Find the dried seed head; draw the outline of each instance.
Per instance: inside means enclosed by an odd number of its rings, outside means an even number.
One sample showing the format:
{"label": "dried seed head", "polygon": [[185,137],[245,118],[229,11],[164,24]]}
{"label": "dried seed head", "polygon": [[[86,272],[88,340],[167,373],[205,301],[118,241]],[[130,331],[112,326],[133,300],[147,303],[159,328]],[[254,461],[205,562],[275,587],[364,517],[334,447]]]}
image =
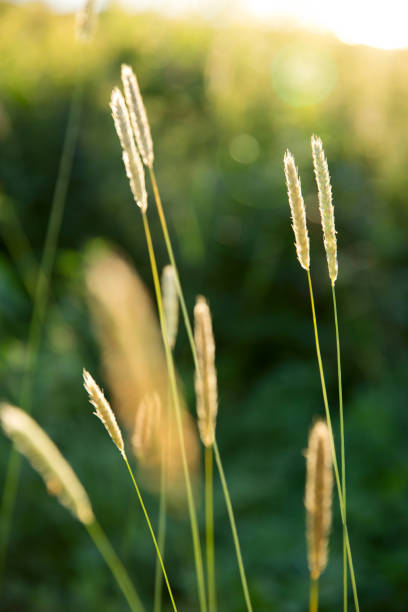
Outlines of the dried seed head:
{"label": "dried seed head", "polygon": [[91,375],[87,370],[83,369],[83,374],[84,386],[89,396],[89,400],[95,409],[94,414],[101,420],[113,441],[123,456],[125,458],[125,452],[123,438],[115,416],[110,405],[106,399],[103,393]]}
{"label": "dried seed head", "polygon": [[313,580],[317,580],[326,567],[328,552],[328,539],[331,523],[331,513],[333,478],[332,469],[332,454],[328,427],[324,421],[317,421],[311,430],[309,437],[308,447],[306,455],[307,465],[305,500],[307,515],[307,536],[309,569]]}
{"label": "dried seed head", "polygon": [[92,38],[95,29],[96,17],[95,4],[95,0],[86,0],[84,7],[77,12],[76,21],[76,36],[77,40],[87,42]]}
{"label": "dried seed head", "polygon": [[329,271],[329,275],[333,286],[338,276],[337,245],[334,216],[334,209],[332,203],[332,192],[330,178],[327,161],[325,156],[321,139],[313,135],[311,141],[313,159],[315,175],[318,188],[318,192],[319,206],[324,237],[324,241]]}
{"label": "dried seed head", "polygon": [[161,447],[161,439],[162,429],[161,425],[162,419],[162,411],[160,398],[157,392],[145,396],[140,403],[135,420],[134,432],[132,438],[132,442],[135,453],[139,460],[144,461],[154,460],[157,454],[158,447]]}
{"label": "dried seed head", "polygon": [[5,432],[13,441],[18,450],[25,455],[32,465],[40,474],[44,480],[49,493],[57,496],[60,502],[65,506],[84,524],[89,524],[93,522],[94,516],[88,495],[71,467],[61,454],[57,447],[43,430],[27,413],[16,407],[3,403],[0,407],[0,421]]}
{"label": "dried seed head", "polygon": [[216,418],[218,408],[217,389],[217,379],[215,365],[215,345],[212,327],[211,315],[207,302],[204,297],[198,296],[194,310],[195,327],[194,334],[199,369],[195,374],[195,385],[197,406],[198,424],[201,439],[204,445],[208,447],[214,443]]}
{"label": "dried seed head", "polygon": [[117,87],[112,92],[110,105],[115,126],[122,148],[122,156],[130,186],[135,200],[137,204],[141,209],[144,214],[147,208],[147,194],[145,186],[145,181],[143,165],[136,147],[133,135],[128,112],[123,95]]}
{"label": "dried seed head", "polygon": [[301,184],[292,154],[287,150],[284,157],[284,167],[288,194],[292,220],[292,226],[295,236],[295,243],[298,259],[302,267],[308,271],[310,267],[309,240],[306,222],[305,206],[301,190]]}
{"label": "dried seed head", "polygon": [[179,304],[177,288],[177,283],[174,268],[170,265],[168,265],[163,268],[162,275],[162,286],[163,304],[169,343],[171,349],[173,349],[175,345],[178,330],[179,308]]}
{"label": "dried seed head", "polygon": [[148,119],[136,77],[131,67],[123,64],[121,70],[121,74],[125,95],[127,105],[129,110],[131,121],[139,151],[145,165],[152,169],[154,158],[153,146]]}

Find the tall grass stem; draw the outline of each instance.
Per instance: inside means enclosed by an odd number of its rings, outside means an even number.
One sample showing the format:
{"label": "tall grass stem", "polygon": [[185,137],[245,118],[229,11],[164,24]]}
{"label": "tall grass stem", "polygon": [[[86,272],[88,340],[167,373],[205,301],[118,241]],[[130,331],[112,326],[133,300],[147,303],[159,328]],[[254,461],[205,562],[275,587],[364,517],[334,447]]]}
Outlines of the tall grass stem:
{"label": "tall grass stem", "polygon": [[216,612],[216,581],[215,564],[214,541],[214,520],[213,497],[213,450],[211,446],[206,446],[204,451],[205,455],[205,507],[206,529],[206,546],[207,568],[208,592],[209,612]]}
{"label": "tall grass stem", "polygon": [[[161,464],[160,485],[159,510],[158,533],[158,545],[163,558],[164,557],[166,534],[166,508],[167,504],[166,495],[166,473],[164,461],[164,457],[162,456]],[[159,560],[157,557],[155,572],[154,601],[153,608],[154,612],[161,612],[162,606],[162,573]]]}
{"label": "tall grass stem", "polygon": [[226,479],[222,464],[216,439],[215,438],[213,447],[216,461],[220,477],[227,508],[235,547],[239,569],[246,605],[249,612],[253,611],[250,596],[240,546],[233,509]]}
{"label": "tall grass stem", "polygon": [[174,405],[183,466],[192,534],[197,581],[198,590],[201,612],[207,612],[207,607],[203,566],[201,548],[196,511],[185,447],[183,428],[181,417],[181,411],[179,402],[173,357],[169,343],[164,312],[159,276],[157,266],[149,225],[146,213],[142,213],[142,217],[155,290],[161,329],[165,352],[173,404]]}
{"label": "tall grass stem", "polygon": [[309,608],[309,612],[318,612],[318,602],[319,594],[318,583],[318,579],[311,579],[310,582]]}
{"label": "tall grass stem", "polygon": [[[19,404],[26,412],[31,413],[36,364],[38,359],[46,307],[48,299],[51,273],[54,265],[59,234],[62,221],[77,140],[82,109],[83,89],[83,80],[79,78],[73,91],[63,146],[47,229],[44,247],[36,284],[33,309],[28,336],[25,367],[23,377]],[[0,585],[2,580],[5,560],[11,526],[12,516],[17,494],[18,483],[21,465],[21,458],[13,447],[10,452],[1,504],[0,517]]]}
{"label": "tall grass stem", "polygon": [[310,271],[307,271],[308,282],[310,297],[317,357],[323,397],[327,423],[329,431],[333,458],[333,464],[339,501],[344,536],[346,543],[346,550],[349,564],[353,593],[355,609],[359,612],[359,606],[356,583],[347,526],[342,489],[340,479],[331,420],[326,388],[324,373],[322,362],[315,309],[313,290]]}
{"label": "tall grass stem", "polygon": [[112,572],[127,601],[132,612],[143,612],[144,608],[125,569],[98,522],[96,520],[86,525],[87,530],[108,566]]}

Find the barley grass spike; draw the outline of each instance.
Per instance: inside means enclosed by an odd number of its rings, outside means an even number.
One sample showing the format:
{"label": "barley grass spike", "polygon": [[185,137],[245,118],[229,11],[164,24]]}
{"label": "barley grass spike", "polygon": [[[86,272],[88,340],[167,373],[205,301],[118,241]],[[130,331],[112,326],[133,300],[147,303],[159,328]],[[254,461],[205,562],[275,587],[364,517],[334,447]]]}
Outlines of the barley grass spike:
{"label": "barley grass spike", "polygon": [[331,283],[334,285],[338,274],[337,249],[337,245],[334,216],[334,208],[332,202],[332,191],[328,166],[321,139],[313,135],[311,141],[313,159],[315,175],[318,189],[319,206],[324,237],[324,241]]}
{"label": "barley grass spike", "polygon": [[112,92],[110,105],[115,126],[122,148],[122,156],[126,171],[127,176],[129,180],[132,193],[137,204],[144,214],[147,208],[147,194],[145,186],[145,181],[143,165],[136,147],[131,126],[129,115],[123,96],[118,88],[114,88]]}
{"label": "barley grass spike", "polygon": [[198,421],[200,436],[204,445],[208,447],[212,445],[214,441],[216,418],[218,408],[217,389],[217,380],[215,366],[215,345],[212,327],[211,316],[208,304],[204,297],[198,296],[194,310],[195,326],[194,332],[199,368],[196,372],[195,381]]}
{"label": "barley grass spike", "polygon": [[284,157],[284,166],[287,188],[292,220],[292,225],[295,236],[295,243],[298,259],[302,267],[308,271],[310,267],[310,255],[309,238],[307,229],[305,207],[301,189],[301,184],[293,155],[287,150]]}
{"label": "barley grass spike", "polygon": [[131,121],[139,151],[144,163],[147,167],[152,168],[154,159],[153,144],[148,119],[136,76],[130,66],[123,64],[121,70],[121,75],[126,101],[129,111]]}
{"label": "barley grass spike", "polygon": [[70,510],[83,524],[88,525],[94,521],[94,516],[88,495],[71,467],[61,454],[57,447],[43,430],[25,411],[8,404],[1,404],[0,409],[0,420],[5,433],[11,438],[17,448],[30,462],[35,470],[39,472],[45,482],[48,492],[57,496],[60,502]]}
{"label": "barley grass spike", "polygon": [[123,456],[125,454],[124,444],[121,431],[119,427],[115,416],[109,403],[106,399],[103,393],[89,372],[85,369],[83,369],[83,374],[84,386],[89,396],[89,400],[95,409],[94,414],[101,420],[113,441]]}

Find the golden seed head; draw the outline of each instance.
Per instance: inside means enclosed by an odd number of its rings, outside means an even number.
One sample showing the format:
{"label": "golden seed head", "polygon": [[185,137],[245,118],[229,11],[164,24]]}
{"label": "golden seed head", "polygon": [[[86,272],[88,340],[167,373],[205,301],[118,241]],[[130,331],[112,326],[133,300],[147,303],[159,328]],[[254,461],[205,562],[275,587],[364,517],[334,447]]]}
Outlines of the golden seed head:
{"label": "golden seed head", "polygon": [[299,177],[292,154],[287,150],[284,156],[284,168],[292,221],[292,226],[295,236],[295,243],[298,259],[302,267],[308,271],[310,267],[309,239],[306,222],[305,206],[301,190],[301,185]]}
{"label": "golden seed head", "polygon": [[123,64],[121,70],[121,74],[125,95],[127,105],[129,110],[131,122],[139,151],[145,165],[152,169],[154,158],[153,146],[148,119],[136,76],[130,66]]}
{"label": "golden seed head", "polygon": [[135,453],[139,460],[143,461],[147,461],[152,458],[157,454],[157,448],[161,446],[162,422],[162,410],[160,398],[157,392],[154,392],[145,396],[140,402],[136,416],[134,430],[132,438],[132,442]]}
{"label": "golden seed head", "polygon": [[307,465],[305,499],[305,503],[307,515],[307,528],[308,560],[309,568],[312,579],[317,580],[327,565],[328,551],[328,540],[331,524],[331,511],[333,482],[332,463],[332,455],[329,431],[326,423],[321,420],[315,423],[309,435],[308,449],[306,455]]}
{"label": "golden seed head", "polygon": [[125,457],[125,452],[123,438],[115,416],[110,405],[106,399],[103,393],[89,372],[85,369],[83,369],[83,373],[84,387],[88,394],[90,403],[95,409],[94,414],[101,420],[113,441],[123,456]]}
{"label": "golden seed head", "polygon": [[96,17],[95,4],[95,0],[86,0],[84,6],[77,12],[76,19],[76,37],[78,41],[87,42],[92,38],[95,29]]}
{"label": "golden seed head", "polygon": [[65,506],[84,524],[89,524],[93,522],[94,516],[88,495],[71,467],[61,454],[57,447],[39,425],[24,411],[8,404],[0,404],[0,421],[5,432],[12,440],[19,451],[29,460],[33,467],[42,477],[50,494],[57,496],[60,502]]}
{"label": "golden seed head", "polygon": [[114,121],[116,131],[122,147],[122,156],[130,186],[135,200],[137,204],[141,209],[144,214],[147,208],[147,194],[145,185],[144,168],[137,150],[133,135],[128,112],[123,96],[118,88],[114,88],[112,92],[110,104]]}
{"label": "golden seed head", "polygon": [[198,369],[195,374],[195,384],[198,420],[198,425],[201,439],[204,445],[209,447],[213,444],[215,435],[216,417],[218,408],[217,387],[217,379],[215,365],[215,347],[210,310],[207,302],[204,297],[199,296],[196,301],[194,312],[195,325],[194,332],[194,337],[196,346],[198,363]]}
{"label": "golden seed head", "polygon": [[169,343],[171,349],[173,349],[175,345],[178,330],[179,306],[176,277],[174,269],[171,265],[168,265],[163,268],[162,275],[162,286],[163,304]]}
{"label": "golden seed head", "polygon": [[338,273],[337,250],[337,245],[334,214],[334,208],[332,202],[332,192],[329,171],[327,161],[325,156],[321,139],[314,135],[311,137],[311,143],[314,167],[315,175],[318,188],[318,195],[320,212],[324,238],[324,242],[330,278],[333,286],[337,278]]}

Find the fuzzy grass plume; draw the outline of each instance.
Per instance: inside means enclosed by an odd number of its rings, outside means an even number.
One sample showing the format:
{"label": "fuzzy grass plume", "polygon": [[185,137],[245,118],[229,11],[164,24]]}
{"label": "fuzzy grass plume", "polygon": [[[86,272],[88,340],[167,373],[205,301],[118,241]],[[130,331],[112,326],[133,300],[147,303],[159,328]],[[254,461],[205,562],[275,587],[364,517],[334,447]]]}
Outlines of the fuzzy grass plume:
{"label": "fuzzy grass plume", "polygon": [[162,410],[160,398],[157,391],[144,397],[140,403],[135,420],[134,432],[132,438],[132,443],[135,453],[139,460],[144,461],[151,461],[160,452],[162,433]]}
{"label": "fuzzy grass plume", "polygon": [[309,239],[306,222],[305,206],[301,190],[301,184],[293,155],[287,150],[284,156],[284,168],[287,188],[292,220],[292,225],[295,236],[295,243],[298,259],[302,267],[307,271],[310,269],[310,254]]}
{"label": "fuzzy grass plume", "polygon": [[174,269],[172,265],[168,265],[163,268],[161,281],[162,289],[164,311],[170,348],[173,349],[175,345],[178,330],[179,310],[179,301],[177,289],[177,283]]}
{"label": "fuzzy grass plume", "polygon": [[331,523],[331,511],[333,482],[332,461],[332,454],[328,427],[324,421],[318,420],[310,431],[308,446],[306,455],[307,465],[305,503],[307,514],[307,536],[309,568],[312,580],[317,580],[327,565],[328,551],[328,539]]}
{"label": "fuzzy grass plume", "polygon": [[94,414],[101,420],[110,436],[113,441],[123,456],[125,456],[124,442],[121,431],[119,427],[115,416],[109,403],[106,399],[103,393],[89,372],[85,369],[83,369],[83,374],[84,386],[89,396],[89,400],[95,409]]}
{"label": "fuzzy grass plume", "polygon": [[330,279],[333,286],[335,282],[338,274],[337,249],[337,245],[334,216],[334,208],[332,202],[332,191],[328,166],[321,139],[313,135],[311,141],[313,159],[315,175],[318,188],[318,195],[321,220],[324,237],[324,242],[326,253]]}
{"label": "fuzzy grass plume", "polygon": [[145,184],[144,170],[134,139],[128,111],[122,94],[118,88],[113,89],[110,103],[116,131],[122,147],[122,156],[127,176],[129,180],[132,193],[137,204],[144,214],[147,209],[147,194]]}
{"label": "fuzzy grass plume", "polygon": [[17,448],[30,462],[35,470],[39,472],[45,482],[48,492],[56,496],[62,504],[68,508],[83,524],[90,525],[94,520],[94,516],[88,495],[71,467],[61,454],[57,447],[39,425],[23,410],[8,404],[1,404],[0,409],[0,421],[5,432],[12,440]]}
{"label": "fuzzy grass plume", "polygon": [[195,383],[199,432],[203,443],[207,447],[211,446],[214,441],[216,417],[218,408],[217,387],[217,379],[215,365],[215,347],[210,310],[207,302],[204,297],[198,296],[194,310],[195,325],[194,334],[199,368],[195,376]]}
{"label": "fuzzy grass plume", "polygon": [[139,151],[144,163],[147,167],[152,168],[154,159],[153,144],[148,119],[136,76],[130,66],[123,64],[121,70],[121,76],[127,104],[133,129]]}

